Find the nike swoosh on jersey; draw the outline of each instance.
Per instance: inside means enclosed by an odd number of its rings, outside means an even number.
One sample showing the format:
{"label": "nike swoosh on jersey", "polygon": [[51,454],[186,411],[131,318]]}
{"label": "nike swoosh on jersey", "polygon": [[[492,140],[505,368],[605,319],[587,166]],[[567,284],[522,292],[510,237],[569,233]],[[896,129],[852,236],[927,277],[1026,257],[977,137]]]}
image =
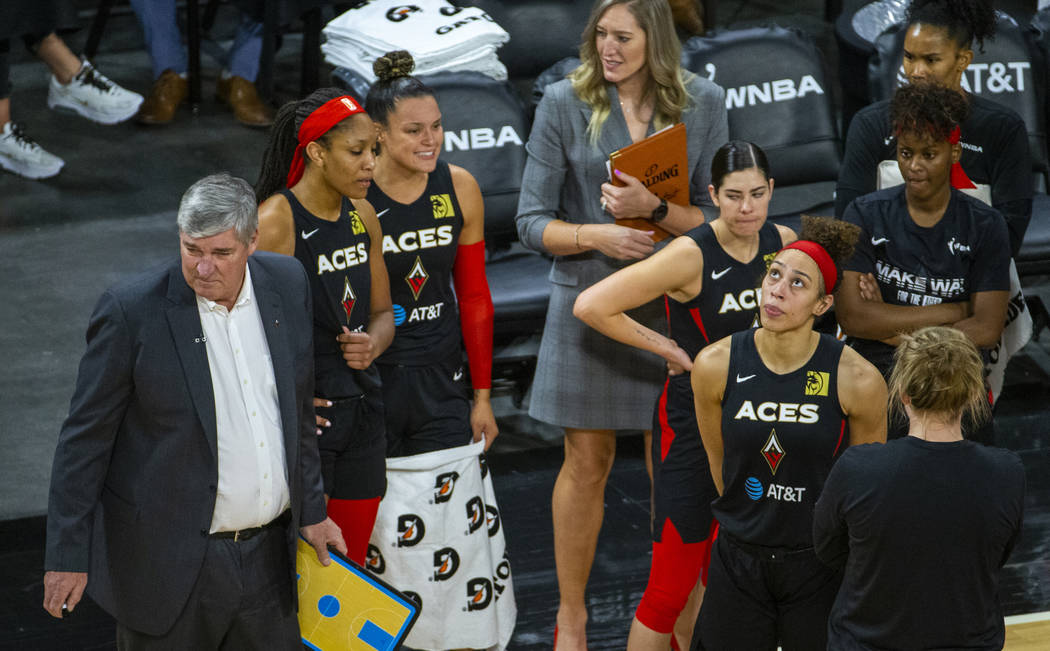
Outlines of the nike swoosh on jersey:
{"label": "nike swoosh on jersey", "polygon": [[453,381],[458,381],[462,379],[463,375],[463,371],[462,370],[458,370],[454,373],[453,377]]}
{"label": "nike swoosh on jersey", "polygon": [[731,267],[723,270],[719,272],[712,271],[711,276],[712,280],[717,280],[719,279],[731,270]]}
{"label": "nike swoosh on jersey", "polygon": [[755,377],[754,373],[753,375],[743,376],[743,377],[738,374],[736,378],[737,383],[742,383],[747,381]]}
{"label": "nike swoosh on jersey", "polygon": [[387,208],[377,213],[376,214],[377,219],[390,210],[390,208]]}
{"label": "nike swoosh on jersey", "polygon": [[319,228],[317,228],[312,231],[308,232],[304,231],[301,231],[301,236],[303,240],[307,240],[319,231]]}
{"label": "nike swoosh on jersey", "polygon": [[883,237],[881,238],[877,238],[871,237],[871,245],[876,246],[889,242],[888,238]]}

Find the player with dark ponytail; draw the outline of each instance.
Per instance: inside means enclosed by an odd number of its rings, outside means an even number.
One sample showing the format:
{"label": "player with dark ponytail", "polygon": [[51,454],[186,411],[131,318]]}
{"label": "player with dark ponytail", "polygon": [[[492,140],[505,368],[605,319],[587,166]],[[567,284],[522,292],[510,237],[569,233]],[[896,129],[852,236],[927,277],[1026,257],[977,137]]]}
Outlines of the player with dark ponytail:
{"label": "player with dark ponytail", "polygon": [[[1031,164],[1026,126],[1019,115],[1003,105],[972,94],[964,86],[964,72],[974,57],[973,45],[983,50],[984,42],[992,38],[996,28],[996,13],[990,0],[913,0],[907,14],[902,66],[909,83],[933,83],[960,93],[969,104],[969,114],[960,124],[961,166],[974,186],[990,196],[990,203],[1003,215],[1009,229],[1009,244],[1012,255],[1016,256],[1031,216],[1032,198]],[[877,189],[880,162],[896,159],[896,134],[890,122],[889,104],[887,100],[872,104],[857,113],[850,124],[836,192],[836,215],[842,217],[853,199]]]}
{"label": "player with dark ponytail", "polygon": [[738,332],[704,348],[694,361],[691,380],[699,429],[719,496],[711,506],[720,527],[710,562],[707,588],[694,634],[693,649],[775,649],[779,643],[785,651],[827,649],[827,616],[841,581],[841,573],[822,564],[815,556],[812,539],[812,511],[834,461],[849,445],[886,440],[886,385],[878,371],[858,354],[830,336],[813,331],[814,320],[832,307],[841,262],[850,255],[858,233],[856,227],[842,221],[804,217],[799,240],[782,248],[772,260],[761,284],[760,328]]}
{"label": "player with dark ponytail", "polygon": [[[396,336],[390,348],[377,360],[385,396],[389,456],[407,456],[460,446],[485,438],[487,448],[499,433],[490,402],[492,353],[493,307],[485,274],[484,204],[478,183],[467,170],[438,160],[444,141],[440,110],[433,91],[410,74],[415,64],[407,51],[393,51],[375,60],[376,81],[369,91],[365,105],[370,116],[379,126],[377,163],[367,196],[383,225],[385,258],[390,274]],[[464,348],[469,365],[473,404],[462,364]]]}
{"label": "player with dark ponytail", "polygon": [[388,278],[382,254],[382,234],[374,210],[364,198],[371,181],[375,163],[375,125],[356,100],[335,89],[320,89],[303,100],[286,103],[277,114],[256,186],[256,196],[264,199],[259,208],[260,248],[298,257],[310,276],[314,313],[315,389],[322,471],[329,515],[341,528],[352,560],[365,564],[368,543],[386,485],[385,466],[386,441],[380,377],[373,360],[389,346],[394,330]]}

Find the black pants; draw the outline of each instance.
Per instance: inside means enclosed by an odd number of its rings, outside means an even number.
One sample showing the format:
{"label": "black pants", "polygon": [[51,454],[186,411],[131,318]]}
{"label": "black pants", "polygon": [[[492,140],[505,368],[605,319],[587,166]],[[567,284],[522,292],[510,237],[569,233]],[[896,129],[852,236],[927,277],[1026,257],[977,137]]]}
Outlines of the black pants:
{"label": "black pants", "polygon": [[331,426],[323,430],[318,442],[325,494],[334,499],[370,499],[384,496],[386,487],[385,462],[387,448],[384,415],[381,390],[377,388],[360,395],[346,398],[332,398],[332,407],[317,407],[315,413],[331,421]]}
{"label": "black pants", "polygon": [[778,644],[786,651],[810,651],[826,649],[828,616],[842,579],[841,573],[822,564],[811,549],[787,554],[777,553],[761,554],[735,543],[721,532],[714,545],[706,590],[690,649],[704,651],[776,651]]}
{"label": "black pants", "polygon": [[387,433],[387,457],[415,455],[465,445],[471,442],[473,434],[470,422],[470,389],[465,375],[465,367],[458,352],[444,362],[425,366],[413,366],[380,364]]}
{"label": "black pants", "polygon": [[275,527],[246,540],[210,538],[202,568],[184,609],[169,632],[162,636],[150,636],[117,623],[117,646],[120,651],[155,651],[181,649],[200,651],[223,650],[302,651],[296,610],[294,606],[285,527]]}

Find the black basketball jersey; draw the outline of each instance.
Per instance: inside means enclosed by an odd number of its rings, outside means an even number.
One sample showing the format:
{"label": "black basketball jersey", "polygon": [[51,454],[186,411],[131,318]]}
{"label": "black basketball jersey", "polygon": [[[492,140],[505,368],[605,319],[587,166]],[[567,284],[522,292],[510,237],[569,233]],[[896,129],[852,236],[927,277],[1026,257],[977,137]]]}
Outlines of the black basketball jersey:
{"label": "black basketball jersey", "polygon": [[345,326],[352,331],[363,331],[368,325],[371,309],[371,275],[369,263],[371,239],[360,217],[349,200],[344,197],[338,219],[334,222],[316,217],[301,204],[289,189],[280,190],[290,204],[295,228],[295,256],[303,265],[310,279],[314,317],[315,383],[318,396],[329,398],[340,398],[358,395],[379,385],[378,372],[374,367],[361,371],[347,367],[335,338]]}
{"label": "black basketball jersey", "polygon": [[749,263],[740,262],[726,253],[717,240],[714,229],[708,224],[703,224],[684,234],[696,242],[703,255],[704,275],[701,292],[691,300],[682,303],[667,296],[669,335],[693,359],[707,344],[756,325],[760,299],[760,286],[769,262],[782,247],[782,239],[775,225],[767,221],[759,232],[759,243],[757,253]]}
{"label": "black basketball jersey", "polygon": [[723,474],[724,492],[711,506],[722,529],[743,541],[758,545],[798,549],[812,547],[812,516],[814,507],[834,460],[848,444],[848,424],[838,400],[837,371],[844,344],[828,335],[820,335],[820,341],[812,357],[796,371],[782,375],[771,372],[761,360],[754,341],[756,329],[733,334],[726,386],[722,403]]}
{"label": "black basketball jersey", "polygon": [[411,204],[402,204],[390,198],[373,182],[366,196],[375,209],[383,231],[383,251],[389,275],[396,331],[393,342],[378,360],[382,363],[421,365],[445,359],[459,349],[461,339],[457,309],[452,284],[452,271],[463,223],[462,211],[455,194],[448,164],[439,161],[434,172],[430,173],[424,192]]}
{"label": "black basketball jersey", "polygon": [[[969,301],[975,292],[1009,290],[1010,250],[1005,222],[998,211],[954,189],[944,215],[938,223],[929,228],[917,225],[909,214],[903,185],[858,197],[847,210],[843,219],[859,225],[862,231],[853,256],[843,269],[875,275],[883,300],[886,304],[921,306],[947,302]],[[893,348],[880,342],[853,338],[850,344],[885,374],[892,365]]]}

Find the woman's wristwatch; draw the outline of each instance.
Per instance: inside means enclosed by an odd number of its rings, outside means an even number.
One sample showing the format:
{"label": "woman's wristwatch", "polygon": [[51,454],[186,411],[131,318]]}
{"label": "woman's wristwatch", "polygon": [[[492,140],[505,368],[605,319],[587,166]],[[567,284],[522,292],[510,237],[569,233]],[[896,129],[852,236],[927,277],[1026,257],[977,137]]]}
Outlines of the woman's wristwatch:
{"label": "woman's wristwatch", "polygon": [[668,213],[668,205],[666,199],[660,197],[660,204],[651,212],[650,220],[655,223],[658,223],[667,217]]}

